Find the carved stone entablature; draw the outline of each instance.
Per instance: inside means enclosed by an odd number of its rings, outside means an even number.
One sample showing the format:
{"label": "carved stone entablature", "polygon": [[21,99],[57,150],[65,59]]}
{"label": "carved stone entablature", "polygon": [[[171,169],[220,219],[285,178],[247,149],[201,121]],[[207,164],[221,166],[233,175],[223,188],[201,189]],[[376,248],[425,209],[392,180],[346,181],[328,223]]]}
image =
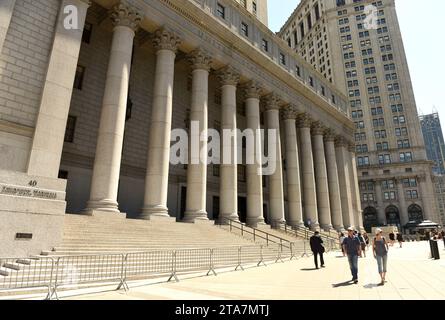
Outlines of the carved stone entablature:
{"label": "carved stone entablature", "polygon": [[260,83],[256,81],[250,81],[244,86],[245,96],[246,99],[252,98],[255,99],[260,99],[262,91],[262,87]]}
{"label": "carved stone entablature", "polygon": [[329,128],[325,130],[324,135],[324,141],[329,142],[335,142],[337,136],[334,130]]}
{"label": "carved stone entablature", "polygon": [[298,127],[301,128],[311,128],[313,121],[311,117],[306,113],[303,113],[299,115],[297,120],[298,122]]}
{"label": "carved stone entablature", "polygon": [[205,50],[201,48],[197,48],[188,55],[188,61],[189,61],[191,65],[193,70],[203,70],[210,71],[212,60],[212,59],[209,53]]}
{"label": "carved stone entablature", "polygon": [[136,32],[139,27],[141,22],[143,18],[141,11],[134,7],[130,5],[121,2],[115,6],[113,8],[110,12],[110,17],[114,26],[125,26],[130,28]]}
{"label": "carved stone entablature", "polygon": [[287,106],[283,108],[281,112],[281,116],[283,120],[296,120],[298,115],[298,113],[294,105],[287,105]]}
{"label": "carved stone entablature", "polygon": [[281,100],[280,96],[274,93],[271,93],[265,97],[264,106],[265,111],[278,110],[280,110],[281,106]]}
{"label": "carved stone entablature", "polygon": [[319,135],[323,136],[326,129],[322,122],[318,121],[312,123],[311,129],[312,135],[316,136]]}
{"label": "carved stone entablature", "polygon": [[170,31],[165,29],[166,28],[162,28],[155,31],[153,39],[153,45],[154,47],[157,51],[162,50],[170,50],[176,52],[181,42],[180,38],[177,35]]}
{"label": "carved stone entablature", "polygon": [[224,67],[218,71],[218,77],[220,81],[222,86],[227,85],[237,86],[240,80],[240,74],[236,69],[231,66],[228,66]]}

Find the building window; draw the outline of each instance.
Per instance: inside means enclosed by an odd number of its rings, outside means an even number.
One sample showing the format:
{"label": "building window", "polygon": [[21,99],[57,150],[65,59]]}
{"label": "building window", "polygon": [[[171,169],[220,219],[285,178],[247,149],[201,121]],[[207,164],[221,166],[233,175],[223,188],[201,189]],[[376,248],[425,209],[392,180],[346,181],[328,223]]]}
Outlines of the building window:
{"label": "building window", "polygon": [[72,116],[68,116],[67,124],[66,128],[64,141],[69,143],[73,143],[74,141],[74,137],[77,119],[76,117]]}
{"label": "building window", "polygon": [[314,81],[313,77],[309,76],[309,85],[312,87],[314,87]]}
{"label": "building window", "polygon": [[218,3],[217,4],[217,15],[223,19],[225,19],[226,14],[225,9],[225,8],[222,4]]}
{"label": "building window", "polygon": [[241,31],[244,36],[248,37],[249,35],[249,28],[247,24],[243,22],[241,24]]}
{"label": "building window", "polygon": [[286,56],[282,53],[280,53],[280,62],[282,65],[286,65]]}
{"label": "building window", "polygon": [[257,15],[257,3],[254,1],[253,0],[252,6],[253,14]]}
{"label": "building window", "polygon": [[89,44],[90,44],[92,32],[93,27],[91,23],[86,22],[84,28],[82,36],[82,42]]}
{"label": "building window", "polygon": [[76,71],[73,88],[75,89],[82,90],[84,76],[85,74],[85,67],[78,65]]}
{"label": "building window", "polygon": [[267,40],[263,39],[262,42],[262,48],[265,52],[269,52],[269,42]]}

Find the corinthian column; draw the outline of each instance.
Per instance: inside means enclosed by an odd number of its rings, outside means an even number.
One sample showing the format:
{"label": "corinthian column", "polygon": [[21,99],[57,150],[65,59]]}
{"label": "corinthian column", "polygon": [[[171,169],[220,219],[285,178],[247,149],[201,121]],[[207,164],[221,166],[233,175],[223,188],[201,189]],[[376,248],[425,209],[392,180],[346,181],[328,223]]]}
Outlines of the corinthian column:
{"label": "corinthian column", "polygon": [[101,115],[92,180],[90,199],[87,205],[86,212],[90,214],[94,211],[119,212],[117,200],[125,122],[129,80],[134,36],[142,17],[135,9],[122,3],[113,8],[111,16],[114,25],[113,38],[109,62]]}
{"label": "corinthian column", "polygon": [[260,100],[261,88],[259,84],[253,81],[245,87],[246,107],[246,115],[247,129],[251,129],[254,134],[255,147],[254,154],[254,164],[247,164],[247,224],[252,227],[255,227],[259,224],[264,223],[263,212],[263,197],[262,160],[262,143],[260,133]]}
{"label": "corinthian column", "polygon": [[193,222],[196,220],[208,220],[206,209],[207,185],[207,152],[199,152],[202,150],[207,150],[207,138],[201,142],[201,133],[207,136],[208,124],[208,82],[211,59],[209,55],[205,51],[198,49],[193,52],[190,56],[190,60],[192,67],[192,96],[190,117],[190,121],[199,125],[197,132],[191,131],[189,136],[193,144],[198,144],[199,150],[190,149],[189,155],[190,163],[188,164],[187,179],[187,189],[186,210],[184,220],[187,222]]}
{"label": "corinthian column", "polygon": [[317,204],[321,228],[329,232],[332,228],[329,193],[327,172],[324,145],[324,133],[326,129],[320,122],[315,122],[312,127],[313,143],[314,160],[316,184],[317,196]]}
{"label": "corinthian column", "polygon": [[294,227],[304,227],[301,192],[299,153],[297,139],[296,124],[297,112],[295,108],[289,105],[283,112],[283,116],[285,128],[286,158],[287,189],[289,217],[288,224]]}
{"label": "corinthian column", "polygon": [[[280,108],[279,104],[280,100],[278,96],[274,94],[272,94],[267,97],[265,105],[266,106],[267,128],[269,130],[275,130],[276,136],[276,141],[268,145],[269,161],[270,161],[269,166],[276,169],[269,177],[269,200],[271,220],[271,226],[275,228],[284,223],[284,194],[283,183],[282,160],[281,148],[280,127]],[[275,157],[271,157],[271,152],[275,152]]]}
{"label": "corinthian column", "polygon": [[180,42],[179,38],[174,34],[164,29],[160,29],[155,32],[153,43],[156,53],[156,68],[154,80],[154,88],[152,108],[150,122],[149,138],[145,188],[144,206],[142,210],[141,218],[146,219],[150,219],[154,217],[169,217],[167,205],[170,152],[170,148],[172,117],[173,91],[174,75],[176,52]]}
{"label": "corinthian column", "polygon": [[238,160],[237,155],[237,126],[236,97],[237,85],[241,76],[236,70],[229,66],[222,69],[218,74],[222,85],[221,89],[222,93],[221,104],[221,126],[223,131],[222,144],[222,160],[220,172],[220,213],[219,222],[225,224],[228,219],[239,221],[238,210],[238,191],[237,184],[238,180],[237,171]]}
{"label": "corinthian column", "polygon": [[298,123],[300,134],[302,157],[303,178],[304,210],[305,218],[307,223],[311,222],[309,227],[313,230],[319,230],[320,227],[318,215],[316,190],[314,166],[312,145],[311,136],[311,128],[312,122],[310,118],[306,113],[299,116]]}
{"label": "corinthian column", "polygon": [[336,141],[336,154],[338,170],[339,181],[341,197],[341,204],[343,216],[343,222],[346,229],[352,226],[354,222],[353,213],[353,209],[351,189],[350,161],[349,159],[348,142],[344,139],[340,137]]}
{"label": "corinthian column", "polygon": [[358,177],[356,161],[355,148],[355,144],[350,144],[349,146],[351,166],[351,184],[352,182],[351,188],[355,218],[354,218],[357,229],[363,232],[365,230],[363,226],[363,211],[362,209],[360,193]]}
{"label": "corinthian column", "polygon": [[337,162],[336,163],[335,142],[335,133],[331,130],[327,130],[324,137],[327,168],[328,182],[330,201],[331,217],[332,223],[335,229],[340,232],[344,231],[344,227],[342,213],[340,190]]}

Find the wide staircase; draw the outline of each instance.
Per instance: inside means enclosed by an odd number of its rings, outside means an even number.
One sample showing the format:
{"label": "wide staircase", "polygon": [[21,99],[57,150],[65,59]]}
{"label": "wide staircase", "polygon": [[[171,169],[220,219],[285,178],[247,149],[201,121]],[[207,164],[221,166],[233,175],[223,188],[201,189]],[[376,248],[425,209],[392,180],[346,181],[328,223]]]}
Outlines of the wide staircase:
{"label": "wide staircase", "polygon": [[[127,281],[155,278],[163,275],[177,280],[177,275],[207,271],[211,274],[218,269],[230,268],[237,269],[247,265],[259,265],[268,262],[276,262],[285,256],[290,257],[290,241],[286,240],[278,241],[274,235],[266,236],[264,232],[260,237],[247,237],[234,234],[223,228],[216,226],[211,222],[202,222],[194,224],[180,223],[170,220],[159,220],[151,221],[124,219],[119,217],[101,216],[92,217],[67,214],[65,218],[63,241],[60,246],[44,251],[40,254],[25,258],[5,259],[0,258],[0,296],[13,293],[37,292],[46,286],[50,296],[63,287],[67,289],[96,286],[106,283],[118,283],[125,288]],[[270,237],[267,242],[264,237]]]}

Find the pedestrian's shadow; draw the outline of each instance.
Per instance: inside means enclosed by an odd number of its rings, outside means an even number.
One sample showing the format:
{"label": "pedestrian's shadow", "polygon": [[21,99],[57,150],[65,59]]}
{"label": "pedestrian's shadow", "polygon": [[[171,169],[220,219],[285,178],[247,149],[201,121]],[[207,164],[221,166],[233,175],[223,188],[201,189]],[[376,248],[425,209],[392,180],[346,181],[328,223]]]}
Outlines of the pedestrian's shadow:
{"label": "pedestrian's shadow", "polygon": [[333,284],[332,287],[335,288],[343,287],[352,286],[354,283],[352,281],[348,281],[346,282],[335,284]]}
{"label": "pedestrian's shadow", "polygon": [[304,268],[299,270],[304,271],[315,271],[320,269],[312,268]]}
{"label": "pedestrian's shadow", "polygon": [[381,286],[381,284],[374,284],[370,283],[372,284],[368,284],[362,287],[366,288],[364,289],[371,289],[376,288]]}

